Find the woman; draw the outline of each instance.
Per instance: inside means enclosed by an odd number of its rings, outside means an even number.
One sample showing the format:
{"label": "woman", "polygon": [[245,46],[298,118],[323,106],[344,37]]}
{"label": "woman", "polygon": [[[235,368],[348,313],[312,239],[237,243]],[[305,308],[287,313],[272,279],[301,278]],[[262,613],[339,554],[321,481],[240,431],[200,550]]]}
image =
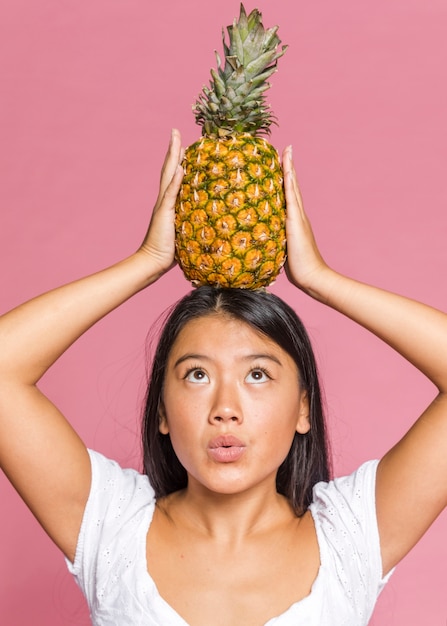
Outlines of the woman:
{"label": "woman", "polygon": [[[34,299],[2,317],[0,325],[0,459],[4,471],[54,542],[59,546],[88,598],[94,624],[255,625],[268,624],[367,625],[376,599],[394,566],[410,551],[447,503],[447,316],[435,309],[347,278],[328,267],[318,251],[300,197],[289,147],[283,154],[287,207],[288,275],[291,282],[312,297],[346,315],[383,339],[431,379],[440,393],[406,435],[380,462],[369,461],[350,477],[317,484],[311,497],[309,487],[327,476],[324,425],[319,414],[318,385],[303,363],[304,332],[299,350],[292,347],[250,316],[254,307],[230,306],[233,295],[200,290],[187,301],[197,304],[199,312],[178,320],[188,309],[184,302],[176,309],[164,337],[168,345],[161,342],[146,413],[146,469],[151,481],[88,450],[58,410],[36,387],[37,381],[59,356],[95,322],[169,271],[174,259],[173,205],[182,179],[180,135],[175,130],[163,169],[159,195],[148,232],[139,251],[112,267]],[[274,318],[275,299],[259,294],[252,296],[264,300]],[[289,316],[288,309],[277,303],[277,316]],[[297,333],[299,324],[290,312],[290,325]],[[302,478],[298,491],[293,476]]]}

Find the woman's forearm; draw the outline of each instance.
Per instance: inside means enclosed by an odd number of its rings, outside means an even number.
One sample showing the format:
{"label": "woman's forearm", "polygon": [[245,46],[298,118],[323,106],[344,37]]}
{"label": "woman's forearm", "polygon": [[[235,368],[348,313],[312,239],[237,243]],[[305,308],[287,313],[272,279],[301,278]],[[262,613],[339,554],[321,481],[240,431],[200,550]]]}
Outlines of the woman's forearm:
{"label": "woman's forearm", "polygon": [[53,290],[35,298],[0,317],[0,378],[13,377],[16,381],[33,385],[69,346],[100,319],[158,278],[157,270],[144,251],[141,250],[120,262],[104,270]]}
{"label": "woman's forearm", "polygon": [[310,223],[305,212],[293,165],[291,149],[287,147],[283,156],[283,166],[285,174],[285,188],[287,203],[287,231],[288,253],[287,270],[290,281],[304,292],[350,318],[372,332],[396,350],[430,379],[443,392],[447,392],[447,315],[431,307],[360,282],[337,273],[328,266],[322,257],[316,244]]}
{"label": "woman's forearm", "polygon": [[107,269],[46,293],[18,307],[0,318],[0,382],[9,380],[15,383],[34,384],[65,350],[95,323],[135,294],[156,280],[174,264],[174,222],[175,202],[184,172],[179,164],[182,157],[181,137],[177,130],[173,130],[169,147],[162,170],[159,193],[145,238],[137,252]]}
{"label": "woman's forearm", "polygon": [[447,315],[429,306],[404,297],[357,281],[328,269],[322,272],[312,288],[314,297],[358,323],[373,333],[397,351],[423,373],[443,392],[447,392]]}

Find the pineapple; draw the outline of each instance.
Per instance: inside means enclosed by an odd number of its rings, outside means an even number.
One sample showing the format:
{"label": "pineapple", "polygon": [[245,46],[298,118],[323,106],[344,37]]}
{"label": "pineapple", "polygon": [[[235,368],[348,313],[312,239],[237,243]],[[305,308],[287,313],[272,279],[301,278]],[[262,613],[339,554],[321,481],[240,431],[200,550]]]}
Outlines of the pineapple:
{"label": "pineapple", "polygon": [[265,101],[264,93],[270,86],[266,81],[276,69],[277,59],[283,55],[287,46],[278,49],[280,41],[276,33],[279,27],[263,28],[261,13],[255,8],[248,16],[242,4],[239,19],[228,26],[229,46],[223,37],[225,66],[216,52],[217,70],[212,69],[210,87],[204,87],[194,107],[196,121],[202,128],[202,138],[187,148],[183,164],[185,175],[176,203],[176,258],[187,279],[197,286],[207,284],[212,286],[256,289],[265,287],[275,279],[284,263],[286,252],[285,223],[285,207],[282,172],[277,151],[262,135],[269,134],[274,118]]}

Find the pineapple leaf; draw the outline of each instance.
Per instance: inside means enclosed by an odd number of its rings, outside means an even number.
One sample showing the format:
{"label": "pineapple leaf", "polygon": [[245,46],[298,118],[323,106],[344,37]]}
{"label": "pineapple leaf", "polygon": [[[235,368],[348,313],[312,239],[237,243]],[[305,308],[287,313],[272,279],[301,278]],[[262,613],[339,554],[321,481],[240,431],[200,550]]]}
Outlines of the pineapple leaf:
{"label": "pineapple leaf", "polygon": [[262,15],[258,9],[253,9],[248,16],[242,3],[239,18],[226,28],[230,41],[226,42],[225,29],[221,29],[225,62],[216,51],[217,70],[211,69],[210,87],[204,87],[193,109],[195,113],[197,123],[202,126],[203,133],[218,136],[225,136],[235,132],[248,132],[254,135],[270,133],[269,126],[276,121],[265,101],[265,92],[271,85],[266,81],[277,69],[277,60],[287,51],[287,46],[278,47],[281,42],[277,34],[278,25],[266,30],[262,23]]}
{"label": "pineapple leaf", "polygon": [[241,68],[241,64],[239,61],[236,56],[226,56],[226,60],[233,70],[236,71],[240,66]]}
{"label": "pineapple leaf", "polygon": [[230,49],[237,57],[241,64],[245,63],[244,62],[244,50],[243,43],[236,22],[233,26],[231,35],[230,37],[231,41],[230,45]]}
{"label": "pineapple leaf", "polygon": [[241,2],[240,9],[240,15],[239,17],[238,24],[241,34],[242,39],[245,39],[247,35],[248,35],[250,31],[246,13],[243,5]]}
{"label": "pineapple leaf", "polygon": [[263,47],[264,49],[268,49],[274,46],[276,48],[277,45],[279,45],[280,41],[276,34],[279,26],[275,26],[265,31],[264,36]]}
{"label": "pineapple leaf", "polygon": [[221,98],[225,92],[226,87],[224,82],[222,79],[214,69],[211,69],[211,74],[213,79],[213,83],[215,87],[215,91],[218,98]]}

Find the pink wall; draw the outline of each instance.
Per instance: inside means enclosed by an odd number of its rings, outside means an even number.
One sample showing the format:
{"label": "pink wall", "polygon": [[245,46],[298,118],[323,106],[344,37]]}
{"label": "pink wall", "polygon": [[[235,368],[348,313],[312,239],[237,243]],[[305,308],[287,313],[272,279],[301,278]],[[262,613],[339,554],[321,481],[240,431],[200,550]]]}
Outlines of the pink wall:
{"label": "pink wall", "polygon": [[[181,127],[186,144],[198,137],[190,107],[214,63],[213,50],[220,47],[220,28],[238,13],[238,3],[203,0],[156,2],[137,0],[95,0],[91,2],[14,0],[0,5],[0,152],[1,188],[0,256],[1,264],[0,307],[2,311],[39,292],[117,260],[133,250],[141,240],[155,196],[160,167],[171,126]],[[305,201],[323,252],[332,265],[354,276],[427,301],[447,311],[445,271],[447,265],[446,116],[447,4],[442,0],[377,0],[367,3],[352,1],[259,0],[258,5],[268,26],[279,22],[282,40],[290,44],[269,96],[280,122],[271,139],[279,149],[292,141]],[[431,386],[372,336],[293,290],[282,275],[272,289],[299,310],[313,337],[324,377],[337,473],[350,471],[365,459],[382,455],[404,432],[435,393]],[[66,355],[42,383],[75,425],[88,445],[129,464],[138,464],[138,409],[141,399],[146,330],[166,306],[189,289],[178,269],[98,325]],[[0,622],[8,626],[88,624],[82,598],[66,572],[63,561],[4,478],[0,476]],[[444,514],[400,567],[380,600],[372,623],[377,626],[446,624],[445,586],[447,581],[447,518]]]}

